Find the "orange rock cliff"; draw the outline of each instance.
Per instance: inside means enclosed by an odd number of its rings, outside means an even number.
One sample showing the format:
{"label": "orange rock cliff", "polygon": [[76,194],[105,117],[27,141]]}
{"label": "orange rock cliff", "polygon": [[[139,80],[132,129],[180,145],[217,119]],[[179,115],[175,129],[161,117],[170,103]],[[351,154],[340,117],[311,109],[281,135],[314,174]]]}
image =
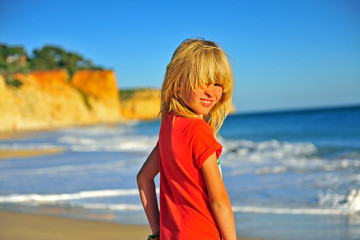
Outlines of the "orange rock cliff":
{"label": "orange rock cliff", "polygon": [[121,98],[121,112],[123,116],[129,119],[145,120],[158,119],[158,114],[160,110],[160,89],[137,89],[139,90],[134,90],[131,96],[125,98]]}
{"label": "orange rock cliff", "polygon": [[6,85],[4,78],[0,75],[0,131],[50,128],[75,125],[116,122],[123,121],[120,111],[120,104],[115,74],[111,71],[95,70],[84,70],[76,72],[71,82],[67,70],[52,70],[50,71],[35,71],[29,74],[14,74],[13,78],[21,81],[22,85],[18,88]]}

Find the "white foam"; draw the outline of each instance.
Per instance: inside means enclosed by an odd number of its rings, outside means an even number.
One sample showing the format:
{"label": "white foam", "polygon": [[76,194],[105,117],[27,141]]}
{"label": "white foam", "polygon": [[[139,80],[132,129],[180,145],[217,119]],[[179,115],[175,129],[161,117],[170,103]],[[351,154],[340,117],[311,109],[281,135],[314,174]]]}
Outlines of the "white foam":
{"label": "white foam", "polygon": [[131,131],[133,126],[135,126],[140,123],[138,122],[140,121],[128,121],[130,122],[123,123],[115,126],[109,125],[100,125],[85,127],[78,127],[62,129],[60,133],[67,135],[80,135],[85,136],[83,135],[90,136],[97,136],[106,134],[107,135],[112,135],[110,134],[116,135],[123,134]]}
{"label": "white foam", "polygon": [[277,166],[273,167],[265,167],[256,169],[255,172],[257,174],[273,174],[287,172],[288,170],[288,168],[284,166]]}
{"label": "white foam", "polygon": [[139,204],[138,205],[134,204],[85,204],[81,206],[85,208],[96,209],[105,209],[117,211],[143,211],[143,206]]}
{"label": "white foam", "polygon": [[339,194],[329,193],[324,194],[322,193],[319,194],[319,208],[283,208],[261,207],[255,207],[243,206],[245,207],[235,206],[233,207],[233,211],[236,212],[262,213],[265,214],[303,214],[326,215],[344,215],[355,214],[360,213],[360,190],[354,189],[347,195],[348,196]]}
{"label": "white foam", "polygon": [[324,193],[319,193],[319,204],[321,207],[325,207],[337,209],[344,210],[352,212],[360,212],[360,190],[354,189],[352,189],[348,195],[346,195],[335,193],[330,192]]}
{"label": "white foam", "polygon": [[347,200],[349,204],[349,208],[355,211],[356,212],[360,212],[360,190],[357,190],[353,189],[349,195],[347,199]]}
{"label": "white foam", "polygon": [[157,136],[133,135],[134,127],[138,122],[134,121],[132,122],[116,126],[109,126],[103,125],[87,127],[65,129],[58,132],[53,140],[54,133],[42,136],[37,143],[26,142],[0,143],[0,149],[47,149],[60,148],[66,151],[86,152],[107,151],[117,152],[120,151],[145,151],[149,152],[155,145],[157,141]]}
{"label": "white foam", "polygon": [[[10,203],[31,202],[45,203],[48,202],[59,202],[64,201],[84,199],[93,198],[100,198],[120,196],[133,196],[139,194],[138,189],[123,189],[105,190],[87,191],[83,191],[75,193],[48,194],[13,194],[5,196],[0,196],[0,203]],[[159,194],[160,190],[159,188],[156,188],[156,193]]]}
{"label": "white foam", "polygon": [[116,190],[107,190],[87,191],[83,191],[75,193],[51,194],[14,194],[6,196],[0,196],[0,203],[11,203],[32,202],[42,203],[47,202],[58,202],[65,201],[82,199],[91,198],[112,197],[117,196],[125,196],[138,195],[138,189],[118,189]]}
{"label": "white foam", "polygon": [[236,212],[258,213],[265,214],[291,214],[322,215],[344,215],[351,214],[356,213],[350,209],[332,209],[310,208],[275,208],[267,207],[269,208],[263,207],[247,207],[233,206],[233,211]]}
{"label": "white foam", "polygon": [[129,161],[121,160],[122,161],[117,161],[105,163],[79,164],[81,165],[65,165],[45,167],[40,168],[28,169],[19,169],[15,170],[10,173],[3,173],[0,178],[4,179],[10,177],[13,175],[25,176],[26,175],[55,175],[72,173],[88,171],[100,171],[100,170],[104,171],[108,170],[115,171],[127,171],[126,167],[129,163]]}
{"label": "white foam", "polygon": [[155,146],[157,139],[156,137],[138,136],[133,136],[109,137],[99,138],[95,136],[94,137],[74,136],[64,136],[57,139],[62,144],[67,145],[69,150],[74,151],[80,152],[103,151],[148,151]]}
{"label": "white foam", "polygon": [[[265,214],[280,214],[303,215],[347,215],[356,213],[351,209],[327,209],[317,208],[319,209],[313,208],[280,208],[264,207],[242,206],[233,206],[232,208],[234,212],[254,213]],[[143,206],[139,204],[85,204],[80,206],[85,208],[98,209],[105,209],[119,211],[143,211]]]}
{"label": "white foam", "polygon": [[224,153],[221,157],[221,162],[224,166],[228,166],[232,168],[231,174],[235,175],[251,173],[260,174],[278,174],[293,170],[302,171],[306,171],[310,169],[317,168],[324,165],[324,160],[318,157],[314,157],[314,155],[317,151],[316,147],[311,143],[297,143],[281,142],[274,140],[271,141],[257,142],[241,140],[242,141],[226,141],[224,144]]}
{"label": "white foam", "polygon": [[236,212],[259,213],[266,214],[295,214],[318,215],[343,215],[360,214],[360,190],[354,189],[347,195],[343,195],[334,193],[319,193],[319,208],[287,208],[269,207],[247,206],[233,206],[233,211]]}
{"label": "white foam", "polygon": [[63,147],[58,145],[52,144],[40,143],[42,144],[30,143],[13,143],[9,144],[0,144],[0,149],[4,149],[19,150],[38,150],[55,149],[63,149]]}
{"label": "white foam", "polygon": [[240,140],[238,141],[225,141],[223,145],[224,145],[224,153],[235,155],[240,158],[247,159],[247,161],[258,162],[263,163],[267,159],[275,159],[279,160],[302,156],[308,156],[313,154],[317,152],[315,145],[311,143],[298,143],[280,142],[276,140],[267,141],[259,142],[255,142],[247,140]]}
{"label": "white foam", "polygon": [[221,157],[221,162],[223,166],[227,166],[232,168],[231,174],[235,175],[251,173],[260,174],[276,174],[291,171],[303,172],[314,171],[323,171],[325,172],[340,171],[347,169],[359,168],[360,164],[360,159],[343,156],[338,158],[326,159],[318,155],[318,150],[314,144],[310,143],[300,143],[280,142],[276,140],[257,142],[246,140],[223,140],[223,154]]}

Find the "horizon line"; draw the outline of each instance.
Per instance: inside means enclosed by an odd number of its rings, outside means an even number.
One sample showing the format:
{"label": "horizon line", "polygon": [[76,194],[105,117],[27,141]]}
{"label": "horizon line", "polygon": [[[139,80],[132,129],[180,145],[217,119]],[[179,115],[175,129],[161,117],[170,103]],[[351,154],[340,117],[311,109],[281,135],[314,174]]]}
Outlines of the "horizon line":
{"label": "horizon line", "polygon": [[289,108],[268,109],[258,110],[234,111],[236,112],[234,113],[229,115],[252,115],[261,114],[276,113],[297,112],[308,111],[329,110],[333,109],[333,110],[337,109],[348,108],[358,108],[360,107],[360,103],[350,103],[348,104],[337,104],[331,105],[313,106],[309,106]]}

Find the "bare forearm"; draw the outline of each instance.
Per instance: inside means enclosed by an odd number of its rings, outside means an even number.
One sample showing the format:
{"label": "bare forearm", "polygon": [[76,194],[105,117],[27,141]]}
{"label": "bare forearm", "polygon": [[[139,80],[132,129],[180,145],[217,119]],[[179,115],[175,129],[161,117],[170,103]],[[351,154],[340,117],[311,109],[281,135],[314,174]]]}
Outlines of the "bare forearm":
{"label": "bare forearm", "polygon": [[137,182],[141,200],[148,220],[150,226],[153,233],[158,232],[160,228],[159,211],[154,180],[155,176],[159,173],[159,167],[158,154],[159,150],[157,145],[150,154],[137,175]]}
{"label": "bare forearm", "polygon": [[236,240],[236,231],[235,226],[231,204],[224,184],[219,170],[218,168],[216,154],[214,153],[202,164],[202,170],[207,187],[209,196],[210,203],[218,225],[220,229],[222,236],[224,240]]}
{"label": "bare forearm", "polygon": [[154,181],[147,181],[145,182],[138,182],[139,191],[141,200],[148,220],[151,229],[153,233],[158,232],[160,228],[159,211]]}
{"label": "bare forearm", "polygon": [[229,202],[221,203],[212,203],[212,208],[217,221],[219,227],[221,231],[223,239],[226,240],[236,240],[236,231],[233,214],[231,206],[230,201]]}

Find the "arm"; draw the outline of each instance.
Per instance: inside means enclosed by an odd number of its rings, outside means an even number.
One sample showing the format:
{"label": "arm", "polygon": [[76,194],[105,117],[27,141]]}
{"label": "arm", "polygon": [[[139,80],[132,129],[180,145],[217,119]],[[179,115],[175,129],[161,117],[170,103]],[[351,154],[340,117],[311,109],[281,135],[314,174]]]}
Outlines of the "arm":
{"label": "arm", "polygon": [[210,203],[218,225],[221,231],[222,236],[224,240],[236,240],[236,232],[233,214],[231,204],[226,190],[218,167],[217,162],[216,154],[214,152],[203,164],[201,168],[204,176],[205,181],[207,186]]}
{"label": "arm", "polygon": [[159,160],[158,158],[159,154],[159,150],[157,145],[152,151],[145,162],[137,175],[137,183],[142,203],[152,232],[155,233],[160,230],[159,209],[157,201],[156,191],[154,179],[159,172]]}

